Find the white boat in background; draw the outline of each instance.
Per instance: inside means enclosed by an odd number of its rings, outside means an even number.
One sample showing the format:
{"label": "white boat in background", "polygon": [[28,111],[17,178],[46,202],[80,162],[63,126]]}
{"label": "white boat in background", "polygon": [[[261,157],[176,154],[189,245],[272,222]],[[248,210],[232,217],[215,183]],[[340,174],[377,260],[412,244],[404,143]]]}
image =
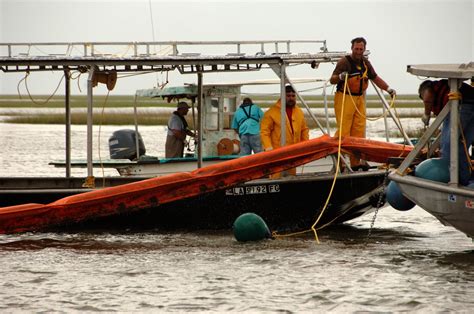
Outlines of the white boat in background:
{"label": "white boat in background", "polygon": [[[451,153],[450,158],[451,162],[449,166],[450,181],[446,183],[429,180],[414,176],[409,174],[409,169],[417,156],[421,153],[422,149],[429,143],[430,139],[440,126],[447,115],[450,111],[451,139],[457,139],[459,135],[458,126],[459,115],[458,110],[458,100],[450,100],[431,125],[426,131],[411,153],[407,156],[398,169],[389,175],[389,179],[396,182],[404,196],[434,216],[442,223],[455,228],[474,239],[474,189],[459,185],[458,179],[458,150],[457,141],[451,140]],[[463,81],[474,78],[474,61],[466,64],[435,64],[409,65],[407,71],[414,75],[427,77],[448,79],[451,92],[458,92],[458,84]]]}

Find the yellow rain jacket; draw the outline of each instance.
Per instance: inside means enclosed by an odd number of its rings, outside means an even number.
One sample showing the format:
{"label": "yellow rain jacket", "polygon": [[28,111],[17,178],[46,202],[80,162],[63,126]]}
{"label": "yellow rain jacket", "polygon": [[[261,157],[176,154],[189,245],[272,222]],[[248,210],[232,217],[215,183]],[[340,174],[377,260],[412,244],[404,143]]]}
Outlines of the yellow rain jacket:
{"label": "yellow rain jacket", "polygon": [[[281,131],[281,100],[278,100],[276,104],[267,110],[264,115],[261,124],[261,141],[264,149],[272,148],[274,149],[280,147]],[[298,106],[295,106],[292,112],[292,121],[293,131],[292,129],[287,115],[286,120],[286,145],[289,145],[304,141],[309,139],[309,129],[306,123],[303,112]]]}

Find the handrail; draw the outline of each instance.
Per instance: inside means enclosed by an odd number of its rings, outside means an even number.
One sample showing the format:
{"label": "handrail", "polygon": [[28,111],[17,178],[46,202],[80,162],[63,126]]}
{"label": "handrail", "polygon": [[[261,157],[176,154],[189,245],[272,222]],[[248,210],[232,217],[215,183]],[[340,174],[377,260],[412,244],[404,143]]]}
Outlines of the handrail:
{"label": "handrail", "polygon": [[[100,55],[111,53],[97,53],[98,50],[110,47],[126,49],[125,56],[149,56],[160,55],[152,51],[151,47],[155,46],[168,46],[172,48],[166,55],[173,56],[179,55],[181,49],[185,50],[186,46],[214,46],[218,48],[222,48],[222,46],[236,46],[231,51],[224,54],[245,54],[243,51],[243,46],[259,46],[259,51],[251,53],[260,55],[279,54],[286,54],[297,53],[295,45],[300,44],[314,44],[318,45],[321,52],[328,52],[326,44],[326,40],[250,40],[248,41],[151,41],[129,42],[41,42],[35,43],[31,42],[27,43],[0,43],[0,47],[2,52],[6,47],[6,56],[1,52],[0,56],[9,58],[17,56],[48,56],[57,53],[48,53],[39,48],[46,47],[52,47],[57,48],[58,55],[63,55],[72,56],[75,51],[77,53],[73,56],[84,57]],[[280,46],[285,47],[280,52]],[[14,48],[24,48],[23,50]]]}

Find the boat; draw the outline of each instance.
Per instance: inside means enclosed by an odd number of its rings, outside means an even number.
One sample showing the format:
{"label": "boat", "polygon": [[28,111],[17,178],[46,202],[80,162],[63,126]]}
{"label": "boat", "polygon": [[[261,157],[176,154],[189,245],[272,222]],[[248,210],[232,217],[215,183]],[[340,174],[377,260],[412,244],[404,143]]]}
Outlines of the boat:
{"label": "boat", "polygon": [[[459,118],[458,109],[459,100],[451,99],[423,135],[410,154],[404,159],[399,168],[389,175],[389,179],[397,184],[403,196],[437,218],[442,224],[453,227],[462,232],[469,237],[474,239],[474,189],[459,184],[458,171],[458,152],[457,141],[451,141],[450,165],[444,165],[444,169],[448,175],[449,182],[442,182],[413,175],[417,171],[413,163],[422,150],[429,142],[450,111],[450,126],[451,138],[458,138],[459,132],[457,127]],[[443,79],[447,78],[452,92],[458,92],[458,84],[474,77],[474,62],[462,64],[431,64],[409,65],[406,72],[421,77]]]}
{"label": "boat", "polygon": [[[365,172],[338,173],[335,155],[343,151],[334,149],[334,140],[330,141],[325,136],[326,132],[318,122],[324,136],[314,141],[332,142],[333,146],[318,157],[328,157],[335,167],[278,179],[267,179],[268,174],[303,164],[296,158],[299,147],[284,147],[280,150],[238,158],[232,156],[213,165],[204,167],[204,151],[216,149],[216,145],[224,138],[236,139],[234,131],[224,127],[224,120],[230,121],[231,111],[224,110],[224,104],[231,104],[235,108],[239,102],[235,92],[226,100],[227,90],[220,93],[217,83],[213,88],[216,93],[208,92],[217,102],[217,109],[206,117],[206,105],[216,105],[212,97],[204,98],[203,74],[212,73],[260,71],[265,68],[270,69],[279,77],[281,96],[286,84],[294,84],[285,71],[288,65],[306,65],[316,69],[320,64],[338,60],[346,52],[328,52],[325,41],[312,41],[308,43],[322,45],[318,53],[298,53],[291,50],[292,41],[246,42],[199,42],[195,44],[214,45],[233,44],[238,52],[218,55],[180,54],[178,47],[194,44],[189,42],[151,43],[49,43],[36,45],[61,47],[70,52],[79,49],[71,49],[71,45],[82,46],[83,56],[59,55],[33,56],[22,54],[14,55],[15,47],[29,47],[34,44],[6,44],[8,55],[0,58],[0,67],[4,72],[65,71],[76,70],[89,73],[88,87],[87,160],[87,177],[75,178],[69,175],[73,163],[70,154],[70,116],[66,118],[66,178],[7,178],[4,182],[0,177],[0,194],[7,196],[3,197],[0,212],[4,214],[5,224],[32,215],[46,224],[31,224],[27,227],[4,228],[5,232],[14,232],[64,226],[69,229],[79,225],[82,230],[101,222],[101,226],[109,229],[120,228],[180,228],[191,229],[214,228],[230,228],[232,220],[240,213],[250,211],[258,213],[269,222],[270,228],[289,229],[311,225],[318,213],[325,212],[317,227],[321,228],[334,223],[342,223],[384,206],[384,185],[388,171],[375,168]],[[113,89],[116,72],[172,71],[176,69],[183,74],[197,74],[197,123],[200,137],[195,158],[197,170],[150,178],[150,174],[124,177],[120,180],[111,177],[95,178],[93,174],[92,141],[93,88],[98,81]],[[275,166],[262,162],[253,172],[251,177],[242,170],[223,185],[218,181],[212,181],[213,187],[195,190],[180,190],[182,194],[166,202],[156,202],[149,196],[143,206],[133,202],[148,189],[150,184],[196,173],[204,173],[218,169],[225,173],[234,165],[268,157],[275,158]],[[370,157],[368,146],[375,151],[384,147],[386,143],[348,138],[340,140],[347,151]],[[126,45],[135,47],[134,54],[127,56],[96,55],[93,49],[105,45]],[[66,203],[72,199],[94,199],[100,196],[93,210],[83,206],[79,212],[55,205]],[[206,146],[203,137],[207,119],[213,115],[217,118],[214,128],[225,133],[215,137],[208,133],[206,138],[215,140],[213,144]],[[391,143],[390,154],[382,154],[383,158],[375,158],[377,163],[386,163],[389,156],[397,156],[409,152],[409,147]],[[158,56],[150,53],[150,46],[169,44],[173,49],[172,55]],[[244,45],[259,46],[260,50],[255,54],[241,53]],[[68,74],[66,77],[66,89],[65,106],[67,115],[69,106]],[[285,44],[288,50],[283,53],[278,51],[278,44]],[[266,44],[277,48],[275,53],[266,52]],[[111,204],[108,212],[99,210],[105,204]],[[135,194],[119,194],[125,189],[131,189]],[[168,191],[155,192],[163,199]],[[382,102],[391,115],[390,108],[381,96]],[[307,107],[301,95],[297,92],[299,99]],[[139,147],[138,130],[135,143]],[[302,160],[310,162],[318,158],[312,158]],[[104,187],[99,187],[95,182],[102,182]],[[135,165],[141,162],[126,161]],[[334,197],[328,192],[334,190]]]}
{"label": "boat", "polygon": [[[407,154],[411,149],[404,145],[378,142],[365,139],[345,137],[342,141],[328,135],[273,150],[219,163],[190,172],[183,172],[66,197],[49,204],[26,204],[0,208],[0,233],[12,233],[41,230],[80,224],[83,230],[92,226],[96,227],[114,226],[128,229],[139,226],[140,230],[144,228],[179,229],[230,229],[235,218],[250,210],[267,220],[274,230],[307,226],[313,224],[324,209],[320,205],[327,199],[333,183],[339,196],[333,200],[327,214],[319,222],[318,228],[357,217],[364,213],[367,207],[381,207],[380,201],[383,196],[382,188],[386,177],[386,171],[352,173],[336,182],[337,174],[301,177],[289,177],[276,180],[266,179],[255,180],[343,150],[349,152],[362,152],[365,159],[384,163],[390,156]],[[316,208],[307,203],[309,199],[315,204]],[[235,185],[242,182],[250,182],[243,185]],[[215,193],[222,190],[226,193]]]}

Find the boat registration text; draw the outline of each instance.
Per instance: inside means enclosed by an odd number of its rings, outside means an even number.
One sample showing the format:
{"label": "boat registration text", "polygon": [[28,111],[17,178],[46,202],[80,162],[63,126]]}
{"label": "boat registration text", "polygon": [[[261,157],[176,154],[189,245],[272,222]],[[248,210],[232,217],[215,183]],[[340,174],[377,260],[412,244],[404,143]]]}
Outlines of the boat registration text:
{"label": "boat registration text", "polygon": [[232,195],[236,196],[241,195],[260,194],[273,193],[278,193],[280,192],[280,188],[278,184],[272,184],[268,185],[258,185],[242,187],[235,187],[227,189],[226,190],[226,195]]}

